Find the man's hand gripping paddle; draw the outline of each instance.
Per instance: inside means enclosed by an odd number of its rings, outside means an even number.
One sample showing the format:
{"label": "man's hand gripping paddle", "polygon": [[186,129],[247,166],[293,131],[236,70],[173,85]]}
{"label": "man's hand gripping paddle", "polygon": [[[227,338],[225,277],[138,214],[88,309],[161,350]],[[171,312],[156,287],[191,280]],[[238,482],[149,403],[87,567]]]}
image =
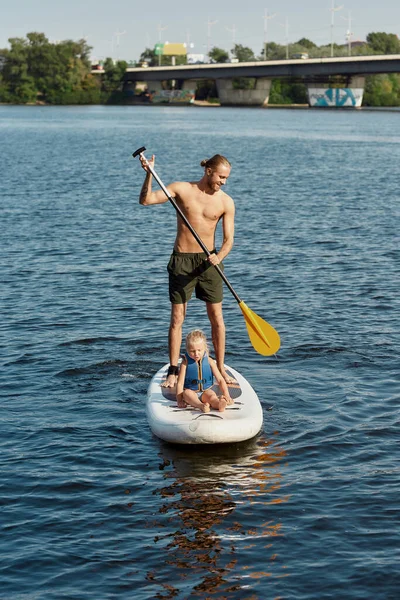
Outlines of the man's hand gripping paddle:
{"label": "man's hand gripping paddle", "polygon": [[[213,265],[238,303],[244,317],[249,337],[254,349],[260,354],[266,356],[275,354],[280,349],[280,338],[278,332],[269,324],[247,306],[240,298],[235,291],[222,270],[218,265]],[[148,163],[148,169],[151,174],[167,197],[204,252],[209,257],[211,254],[175,201],[153,168]],[[141,147],[133,153],[133,157],[141,156],[146,160],[144,155],[145,147]]]}

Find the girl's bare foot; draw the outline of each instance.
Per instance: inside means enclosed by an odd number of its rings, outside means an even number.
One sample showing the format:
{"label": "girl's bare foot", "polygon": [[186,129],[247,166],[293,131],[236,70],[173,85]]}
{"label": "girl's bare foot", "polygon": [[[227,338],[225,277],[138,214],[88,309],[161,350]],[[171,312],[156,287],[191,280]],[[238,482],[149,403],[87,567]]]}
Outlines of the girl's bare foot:
{"label": "girl's bare foot", "polygon": [[222,399],[226,401],[226,405],[228,405],[229,406],[234,404],[234,400],[229,396],[229,398],[222,394],[219,399]]}
{"label": "girl's bare foot", "polygon": [[208,403],[204,403],[201,408],[201,409],[203,413],[207,413],[210,412],[210,404]]}
{"label": "girl's bare foot", "polygon": [[219,412],[223,412],[225,409],[227,405],[227,401],[226,401],[224,396],[222,396],[219,400],[219,406],[218,408]]}

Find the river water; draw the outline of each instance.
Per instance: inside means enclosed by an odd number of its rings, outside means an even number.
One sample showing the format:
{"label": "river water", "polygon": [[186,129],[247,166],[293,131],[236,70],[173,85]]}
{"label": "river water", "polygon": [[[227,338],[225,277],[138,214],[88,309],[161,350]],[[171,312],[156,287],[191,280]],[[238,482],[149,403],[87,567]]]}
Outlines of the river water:
{"label": "river water", "polygon": [[[0,111],[1,163],[1,422],[1,537],[0,598],[5,599],[247,599],[397,599],[400,587],[399,483],[399,329],[399,173],[400,155],[399,114],[381,112],[172,107],[1,107]],[[239,370],[255,387],[264,410],[262,434],[245,444],[197,448],[169,446],[152,436],[145,417],[145,397],[150,378],[167,359],[168,298],[166,266],[174,239],[175,217],[172,206],[140,207],[137,200],[144,174],[131,152],[144,144],[156,157],[156,168],[163,181],[200,179],[200,161],[218,152],[227,156],[234,167],[226,188],[237,207],[235,246],[225,263],[226,276],[249,307],[279,330],[283,344],[276,358],[264,358],[253,351],[239,307],[226,289],[224,311],[227,330],[227,364]],[[210,331],[202,302],[191,301],[184,333],[196,326]]]}

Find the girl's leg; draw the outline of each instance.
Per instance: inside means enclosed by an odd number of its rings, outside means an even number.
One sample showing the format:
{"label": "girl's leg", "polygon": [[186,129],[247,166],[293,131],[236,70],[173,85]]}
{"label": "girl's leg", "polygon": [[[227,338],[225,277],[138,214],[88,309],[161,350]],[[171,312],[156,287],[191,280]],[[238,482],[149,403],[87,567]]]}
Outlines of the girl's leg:
{"label": "girl's leg", "polygon": [[209,401],[203,402],[197,397],[197,393],[195,391],[186,389],[183,393],[183,399],[187,404],[204,412],[209,412],[210,408]]}
{"label": "girl's leg", "polygon": [[229,402],[226,397],[222,394],[220,397],[220,399],[222,399],[226,400],[227,404],[228,405],[232,405],[234,404],[234,400],[231,398],[230,397]]}
{"label": "girl's leg", "polygon": [[221,412],[225,410],[227,403],[224,396],[218,397],[214,390],[210,388],[210,389],[204,391],[201,397],[201,401],[209,404],[213,408],[218,410]]}

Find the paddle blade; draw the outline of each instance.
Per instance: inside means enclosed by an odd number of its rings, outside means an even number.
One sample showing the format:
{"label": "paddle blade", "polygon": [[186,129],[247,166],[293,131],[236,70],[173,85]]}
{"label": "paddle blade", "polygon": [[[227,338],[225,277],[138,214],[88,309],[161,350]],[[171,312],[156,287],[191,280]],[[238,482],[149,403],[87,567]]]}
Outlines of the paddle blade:
{"label": "paddle blade", "polygon": [[269,324],[254,312],[242,301],[239,304],[245,319],[247,329],[250,340],[255,350],[262,355],[267,356],[275,354],[280,349],[280,338],[278,332]]}

